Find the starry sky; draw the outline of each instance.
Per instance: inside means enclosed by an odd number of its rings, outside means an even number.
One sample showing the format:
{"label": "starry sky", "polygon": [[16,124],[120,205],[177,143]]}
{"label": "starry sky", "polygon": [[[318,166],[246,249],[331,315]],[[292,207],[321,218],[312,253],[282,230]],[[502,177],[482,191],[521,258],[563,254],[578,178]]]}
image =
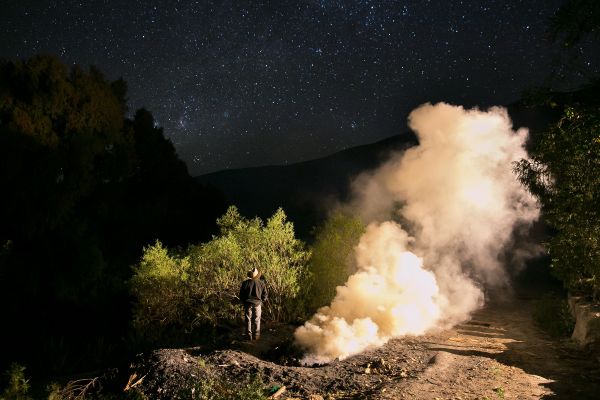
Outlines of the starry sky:
{"label": "starry sky", "polygon": [[[502,105],[515,101],[526,87],[544,84],[556,60],[557,48],[547,39],[548,20],[563,1],[559,0],[469,1],[314,0],[234,1],[70,1],[10,0],[3,3],[0,18],[0,58],[21,59],[36,53],[53,53],[69,64],[96,65],[111,79],[123,78],[128,82],[130,111],[143,107],[151,111],[193,175],[229,168],[292,163],[319,157],[353,146],[370,143],[405,131],[408,111],[425,101],[443,101],[470,106]],[[598,69],[587,54],[583,55],[589,68]]]}

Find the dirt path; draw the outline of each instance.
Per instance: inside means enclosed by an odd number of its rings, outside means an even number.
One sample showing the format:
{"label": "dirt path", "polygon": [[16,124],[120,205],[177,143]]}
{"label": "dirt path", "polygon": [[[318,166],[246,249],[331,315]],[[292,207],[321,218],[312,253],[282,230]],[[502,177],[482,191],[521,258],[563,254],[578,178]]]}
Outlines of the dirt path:
{"label": "dirt path", "polygon": [[[596,360],[578,350],[568,340],[560,341],[553,340],[535,326],[532,320],[532,302],[526,299],[519,299],[514,301],[489,305],[475,314],[471,320],[451,329],[419,337],[394,339],[383,347],[318,368],[286,367],[237,351],[216,352],[209,357],[219,365],[226,366],[222,372],[236,379],[249,372],[261,373],[272,382],[285,385],[300,398],[314,393],[335,398],[406,399],[527,399],[551,398],[572,399],[600,399],[600,368]],[[243,344],[241,350],[264,357],[264,349],[276,346],[268,336],[261,345]]]}
{"label": "dirt path", "polygon": [[571,342],[553,340],[535,326],[532,320],[531,302],[515,301],[510,303],[491,305],[477,312],[469,322],[457,326],[453,329],[423,338],[429,351],[434,351],[435,355],[429,367],[416,379],[397,385],[391,396],[383,395],[373,398],[430,398],[493,399],[497,398],[514,399],[562,398],[567,399],[600,399],[600,369],[598,363],[588,354],[579,350]]}
{"label": "dirt path", "polygon": [[489,305],[473,315],[472,319],[449,330],[441,331],[418,337],[405,337],[392,340],[384,346],[325,366],[311,368],[282,365],[280,356],[285,355],[292,332],[292,327],[264,332],[260,343],[232,341],[229,349],[205,354],[192,350],[164,350],[164,354],[153,355],[158,359],[164,356],[164,365],[179,365],[182,374],[193,374],[200,356],[211,369],[210,374],[235,385],[250,376],[260,374],[268,385],[285,385],[288,389],[282,399],[304,399],[315,394],[334,399],[518,399],[600,399],[600,366],[593,357],[579,350],[567,340],[561,341],[553,340],[537,328],[532,321],[532,303],[526,299],[519,299],[508,303]]}

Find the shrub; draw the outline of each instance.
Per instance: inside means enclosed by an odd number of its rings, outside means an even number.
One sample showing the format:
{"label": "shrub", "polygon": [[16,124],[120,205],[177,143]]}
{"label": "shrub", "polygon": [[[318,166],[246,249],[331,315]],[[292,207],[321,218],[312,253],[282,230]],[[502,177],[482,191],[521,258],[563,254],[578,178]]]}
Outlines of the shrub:
{"label": "shrub", "polygon": [[216,378],[206,376],[190,388],[180,393],[180,398],[198,399],[207,400],[265,400],[268,398],[265,394],[265,385],[261,377],[256,375],[251,378],[244,380],[233,385]]}
{"label": "shrub", "polygon": [[248,219],[241,216],[235,207],[230,207],[226,214],[217,221],[221,233],[208,243],[192,247],[189,252],[191,268],[189,273],[191,289],[196,299],[196,309],[202,320],[210,320],[214,322],[219,319],[229,319],[238,313],[238,293],[241,281],[245,280],[247,271],[257,267],[267,282],[269,296],[265,316],[275,321],[289,320],[295,316],[290,311],[295,309],[295,300],[299,293],[301,284],[306,278],[306,264],[310,255],[303,243],[295,238],[292,223],[287,221],[283,210],[279,209],[264,223],[260,218]]}
{"label": "shrub", "polygon": [[311,312],[319,307],[330,304],[336,293],[336,287],[344,284],[349,276],[354,272],[354,249],[365,229],[365,225],[359,218],[338,212],[331,215],[321,227],[316,230],[315,241],[312,250],[312,255],[309,266],[311,274],[311,284],[309,296],[310,300]]}
{"label": "shrub", "polygon": [[25,378],[24,372],[26,368],[23,366],[13,362],[6,374],[8,378],[7,386],[0,396],[0,400],[31,400],[31,398],[28,394],[30,386],[29,385],[29,380]]}
{"label": "shrub", "polygon": [[134,325],[138,328],[143,330],[150,327],[158,327],[163,328],[177,322],[181,322],[185,319],[186,303],[188,294],[185,288],[185,283],[189,266],[188,258],[170,254],[160,241],[156,241],[154,245],[145,247],[140,262],[134,269],[134,274],[130,282],[133,293],[138,300],[134,309]]}
{"label": "shrub", "polygon": [[224,321],[232,321],[240,316],[238,293],[241,282],[246,278],[247,271],[255,267],[259,269],[267,281],[269,299],[263,316],[274,321],[286,321],[295,317],[300,287],[307,278],[307,263],[310,256],[303,243],[295,238],[292,222],[287,221],[285,213],[279,208],[265,224],[260,218],[248,219],[241,216],[235,207],[231,207],[217,222],[221,231],[211,241],[190,247],[184,252],[177,254],[163,247],[160,241],[146,248],[140,262],[134,269],[134,276],[130,282],[133,293],[137,299],[134,309],[134,321],[136,326],[145,330],[173,326],[189,329],[199,326],[216,325]]}

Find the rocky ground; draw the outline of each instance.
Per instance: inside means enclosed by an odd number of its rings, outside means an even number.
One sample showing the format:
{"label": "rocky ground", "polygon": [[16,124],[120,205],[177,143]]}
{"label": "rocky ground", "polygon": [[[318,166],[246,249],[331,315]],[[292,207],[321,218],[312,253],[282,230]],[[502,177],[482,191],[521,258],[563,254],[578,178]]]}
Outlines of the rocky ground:
{"label": "rocky ground", "polygon": [[600,366],[596,358],[577,347],[569,340],[553,340],[534,325],[532,318],[532,302],[526,298],[518,298],[510,302],[494,302],[473,315],[472,319],[451,329],[416,337],[405,337],[392,340],[384,346],[349,358],[322,366],[304,367],[294,365],[294,349],[291,345],[293,327],[267,328],[259,342],[241,341],[229,336],[227,349],[205,352],[199,348],[158,350],[140,358],[134,367],[138,378],[146,376],[137,387],[153,398],[184,397],[182,388],[208,378],[225,386],[242,385],[254,376],[262,376],[265,388],[285,386],[286,391],[277,398],[284,399],[330,398],[339,399],[533,399],[546,398],[569,399],[600,399]]}

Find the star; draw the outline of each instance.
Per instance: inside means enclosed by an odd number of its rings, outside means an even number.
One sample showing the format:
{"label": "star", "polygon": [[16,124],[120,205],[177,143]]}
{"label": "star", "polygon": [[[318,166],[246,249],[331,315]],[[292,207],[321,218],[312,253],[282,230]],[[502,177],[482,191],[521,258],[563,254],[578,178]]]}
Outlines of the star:
{"label": "star", "polygon": [[[552,68],[551,44],[546,40],[548,22],[562,0],[534,0],[527,2],[506,2],[465,0],[461,2],[377,2],[371,1],[261,2],[170,2],[158,0],[153,5],[117,0],[111,2],[34,4],[14,3],[4,8],[0,18],[0,57],[14,59],[40,52],[57,54],[68,64],[95,65],[111,79],[123,78],[127,81],[130,113],[144,106],[163,124],[165,135],[173,140],[193,175],[227,168],[301,161],[346,148],[383,139],[406,130],[405,114],[421,102],[433,99],[484,106],[506,104],[517,99],[525,88],[541,84]],[[582,53],[583,65],[598,72],[598,56],[588,49]],[[208,147],[212,153],[202,155]]]}

